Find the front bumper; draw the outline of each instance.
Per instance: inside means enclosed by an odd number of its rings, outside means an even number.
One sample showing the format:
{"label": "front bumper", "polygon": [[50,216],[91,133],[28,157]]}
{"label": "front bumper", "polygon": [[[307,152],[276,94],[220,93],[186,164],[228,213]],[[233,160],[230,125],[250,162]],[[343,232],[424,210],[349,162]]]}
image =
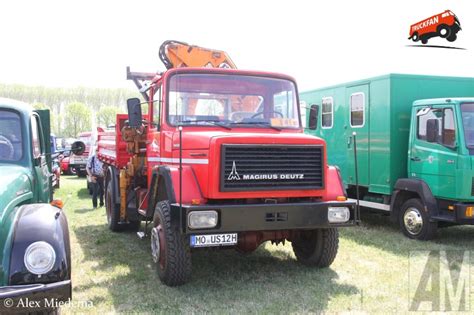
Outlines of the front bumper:
{"label": "front bumper", "polygon": [[85,164],[79,163],[81,164],[77,163],[79,164],[69,164],[69,167],[80,170],[83,171],[81,170],[86,170],[86,164],[84,163]]}
{"label": "front bumper", "polygon": [[468,216],[469,212],[471,212],[471,214],[474,214],[473,210],[469,211],[468,208],[474,208],[474,204],[470,204],[458,203],[459,204],[455,204],[455,211],[454,215],[455,217],[454,219],[456,223],[470,225],[474,225],[474,215]]}
{"label": "front bumper", "polygon": [[[172,204],[172,221],[180,226],[184,234],[194,234],[198,232],[202,234],[233,232],[256,231],[297,230],[350,226],[356,225],[357,219],[355,202],[345,202],[316,202],[294,203],[270,204],[219,205],[203,205],[201,206],[183,205],[181,212],[179,204]],[[215,228],[207,229],[189,229],[187,220],[189,212],[194,211],[204,211],[207,210],[214,210],[218,212],[218,223]],[[330,223],[328,220],[328,207],[348,207],[350,214],[349,222],[341,223]]]}
{"label": "front bumper", "polygon": [[17,285],[0,287],[0,314],[19,312],[30,312],[32,313],[47,309],[53,308],[62,302],[67,302],[71,299],[72,291],[71,280],[65,280],[59,282],[44,284]]}

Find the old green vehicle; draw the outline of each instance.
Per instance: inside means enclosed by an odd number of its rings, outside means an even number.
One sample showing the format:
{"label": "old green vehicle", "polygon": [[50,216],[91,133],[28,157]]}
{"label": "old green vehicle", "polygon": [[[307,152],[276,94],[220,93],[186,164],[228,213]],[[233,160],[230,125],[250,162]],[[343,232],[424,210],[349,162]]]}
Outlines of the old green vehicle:
{"label": "old green vehicle", "polygon": [[[55,311],[59,303],[68,301],[71,297],[71,266],[69,236],[67,220],[59,202],[53,200],[52,177],[51,171],[50,120],[48,110],[33,110],[29,105],[8,99],[0,98],[0,274],[0,314],[21,310],[34,313]],[[73,151],[80,151],[84,146],[80,143],[75,143]]]}

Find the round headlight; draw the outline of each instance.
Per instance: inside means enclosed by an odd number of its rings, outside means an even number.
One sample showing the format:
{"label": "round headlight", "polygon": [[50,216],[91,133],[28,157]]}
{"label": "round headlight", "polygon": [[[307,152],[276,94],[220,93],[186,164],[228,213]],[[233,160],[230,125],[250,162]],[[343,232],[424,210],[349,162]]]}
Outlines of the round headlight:
{"label": "round headlight", "polygon": [[29,245],[25,252],[24,261],[25,265],[29,272],[37,275],[41,275],[45,274],[50,271],[53,267],[56,259],[56,255],[55,251],[51,245],[46,242],[42,241],[38,241]]}

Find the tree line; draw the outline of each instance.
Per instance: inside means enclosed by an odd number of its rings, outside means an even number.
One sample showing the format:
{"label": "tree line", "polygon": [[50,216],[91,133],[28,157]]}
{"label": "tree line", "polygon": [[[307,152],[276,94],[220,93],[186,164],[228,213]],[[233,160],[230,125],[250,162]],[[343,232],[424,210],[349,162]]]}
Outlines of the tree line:
{"label": "tree line", "polygon": [[126,99],[133,97],[140,97],[138,92],[131,89],[118,89],[77,87],[73,88],[56,88],[41,86],[29,86],[18,84],[0,84],[0,96],[17,100],[32,104],[34,108],[41,109],[49,109],[51,114],[51,129],[54,134],[59,137],[76,137],[80,132],[89,131],[95,126],[101,126],[106,127],[114,124],[117,113],[126,113]]}

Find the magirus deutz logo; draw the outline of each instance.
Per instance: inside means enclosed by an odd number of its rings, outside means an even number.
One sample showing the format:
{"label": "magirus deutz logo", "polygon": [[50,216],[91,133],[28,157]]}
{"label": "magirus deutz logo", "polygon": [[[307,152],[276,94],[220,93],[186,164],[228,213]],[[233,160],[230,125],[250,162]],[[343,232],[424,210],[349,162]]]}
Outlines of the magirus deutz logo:
{"label": "magirus deutz logo", "polygon": [[456,15],[450,10],[445,10],[445,11],[430,17],[411,25],[408,39],[416,42],[420,41],[423,45],[427,44],[429,39],[434,37],[438,37],[445,38],[449,42],[454,42],[457,38],[457,34],[461,29],[460,21]]}
{"label": "magirus deutz logo", "polygon": [[231,181],[238,180],[287,180],[304,179],[304,174],[290,174],[286,173],[280,174],[276,173],[256,174],[243,174],[241,177],[238,172],[235,161],[233,161],[233,164],[231,172],[228,177],[227,180],[233,180]]}

